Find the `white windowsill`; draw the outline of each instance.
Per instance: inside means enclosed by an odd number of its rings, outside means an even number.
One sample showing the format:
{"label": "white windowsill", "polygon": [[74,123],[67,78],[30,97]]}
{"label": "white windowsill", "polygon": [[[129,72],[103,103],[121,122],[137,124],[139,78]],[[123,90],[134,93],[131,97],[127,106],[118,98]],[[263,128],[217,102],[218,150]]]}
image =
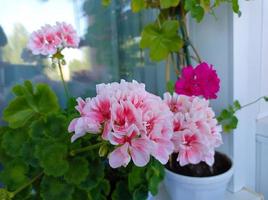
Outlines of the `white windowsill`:
{"label": "white windowsill", "polygon": [[[235,193],[228,192],[227,191],[225,200],[264,200],[264,197],[262,195],[249,190],[246,188],[245,188],[240,191]],[[170,200],[170,199],[165,189],[164,185],[161,185],[159,189],[159,192],[157,196],[147,199],[149,200]]]}

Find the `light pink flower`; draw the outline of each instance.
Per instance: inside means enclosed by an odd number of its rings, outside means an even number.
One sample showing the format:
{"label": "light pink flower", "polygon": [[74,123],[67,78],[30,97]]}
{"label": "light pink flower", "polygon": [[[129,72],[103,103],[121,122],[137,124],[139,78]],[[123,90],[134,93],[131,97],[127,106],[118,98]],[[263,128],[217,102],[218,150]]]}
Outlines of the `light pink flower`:
{"label": "light pink flower", "polygon": [[212,165],[214,161],[215,148],[219,147],[222,144],[221,131],[220,127],[217,125],[217,121],[215,118],[215,114],[209,105],[208,101],[199,97],[191,97],[183,95],[164,93],[164,102],[168,105],[170,109],[173,113],[173,129],[174,133],[172,139],[174,144],[175,152],[179,153],[178,160],[181,165],[190,164],[196,164],[201,161],[205,161],[208,165]]}
{"label": "light pink flower", "polygon": [[38,30],[33,32],[30,37],[27,46],[29,50],[31,50],[34,55],[39,55],[37,54],[46,55],[54,55],[57,51],[61,51],[63,48],[67,47],[71,47],[75,48],[78,47],[79,42],[79,38],[76,32],[72,26],[67,24],[63,22],[64,23],[58,23],[54,26],[48,25],[46,25],[42,27]]}
{"label": "light pink flower", "polygon": [[[174,147],[172,140],[173,129],[172,114],[168,107],[161,98],[149,93],[145,89],[145,85],[135,81],[127,82],[123,80],[119,83],[100,84],[96,86],[97,96],[85,101],[78,99],[78,104],[76,108],[80,114],[80,118],[75,119],[69,126],[69,131],[74,133],[72,141],[85,135],[91,127],[96,129],[103,139],[109,142],[113,149],[108,156],[111,167],[116,168],[122,166],[126,166],[132,160],[136,166],[145,166],[149,161],[151,155],[164,164],[166,164],[170,155],[173,151]],[[92,121],[87,121],[89,119]]]}
{"label": "light pink flower", "polygon": [[61,43],[62,47],[70,47],[77,48],[79,44],[80,39],[79,38],[76,31],[75,30],[72,25],[68,24],[64,22],[57,22],[55,28],[55,34],[61,39]]}

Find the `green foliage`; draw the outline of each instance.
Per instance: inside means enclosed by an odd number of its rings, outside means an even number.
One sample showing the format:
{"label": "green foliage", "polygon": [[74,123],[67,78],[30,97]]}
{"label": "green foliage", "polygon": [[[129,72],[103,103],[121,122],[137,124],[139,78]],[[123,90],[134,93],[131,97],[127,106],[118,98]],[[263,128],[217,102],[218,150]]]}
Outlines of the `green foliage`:
{"label": "green foliage", "polygon": [[133,12],[139,12],[141,10],[146,8],[146,2],[143,0],[132,0],[131,3],[131,7]]}
{"label": "green foliage", "polygon": [[47,85],[43,84],[38,84],[34,90],[32,85],[29,81],[25,81],[24,85],[18,85],[13,88],[13,92],[17,97],[11,101],[8,106],[4,111],[3,115],[3,119],[8,122],[9,126],[12,128],[17,128],[22,127],[26,125],[26,123],[31,123],[34,119],[44,115],[56,112],[59,110],[59,106],[57,102],[57,97],[53,92]]}
{"label": "green foliage", "polygon": [[163,10],[164,9],[172,7],[175,7],[179,4],[180,0],[160,0],[160,6]]}
{"label": "green foliage", "polygon": [[175,83],[174,82],[170,80],[171,81],[168,81],[166,86],[167,88],[167,92],[171,93],[172,94],[173,93],[175,88],[174,89]]}
{"label": "green foliage", "polygon": [[228,108],[227,109],[223,109],[220,114],[217,118],[218,121],[222,126],[224,132],[228,133],[237,128],[238,120],[239,119],[235,116],[236,112],[242,108],[238,100],[234,101],[233,105],[228,106]]}
{"label": "green foliage", "polygon": [[102,0],[102,5],[107,6],[111,3],[111,0]]}
{"label": "green foliage", "polygon": [[46,176],[42,179],[41,188],[41,196],[43,200],[72,200],[72,195],[74,191],[74,187],[59,179],[57,179],[53,177]]}
{"label": "green foliage", "polygon": [[161,24],[153,23],[146,26],[143,31],[141,37],[140,47],[143,48],[149,48],[150,50],[150,58],[154,61],[160,61],[166,59],[170,53],[174,52],[178,52],[182,47],[183,43],[181,39],[178,34],[178,30],[179,24],[176,20],[168,20]]}
{"label": "green foliage", "polygon": [[68,170],[65,174],[64,177],[67,182],[71,184],[75,184],[78,185],[83,181],[85,181],[89,173],[89,166],[88,162],[85,158],[81,157],[77,157],[72,159],[69,165],[69,169]]}

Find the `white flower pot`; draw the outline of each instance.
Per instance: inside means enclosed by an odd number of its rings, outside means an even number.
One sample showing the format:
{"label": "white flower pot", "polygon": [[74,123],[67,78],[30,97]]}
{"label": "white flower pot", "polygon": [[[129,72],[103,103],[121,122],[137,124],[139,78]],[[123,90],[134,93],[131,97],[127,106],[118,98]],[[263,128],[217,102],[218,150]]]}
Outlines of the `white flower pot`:
{"label": "white flower pot", "polygon": [[208,177],[193,177],[181,175],[175,173],[165,168],[166,176],[165,174],[164,184],[167,191],[172,200],[224,200],[225,193],[229,182],[233,174],[233,164],[230,169],[224,173],[219,175]]}

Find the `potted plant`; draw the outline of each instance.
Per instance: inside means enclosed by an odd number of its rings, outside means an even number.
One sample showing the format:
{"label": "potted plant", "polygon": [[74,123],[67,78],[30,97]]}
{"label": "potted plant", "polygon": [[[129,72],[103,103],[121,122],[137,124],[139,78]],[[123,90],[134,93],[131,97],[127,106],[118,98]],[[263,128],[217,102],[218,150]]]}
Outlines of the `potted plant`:
{"label": "potted plant", "polygon": [[61,108],[58,102],[57,97],[47,84],[40,83],[34,86],[30,81],[26,81],[21,85],[17,85],[13,87],[14,98],[4,110],[3,119],[8,123],[0,128],[0,159],[3,169],[0,173],[0,180],[4,187],[0,189],[0,200],[19,199],[65,200],[80,199],[98,200],[107,199],[119,200],[124,199],[146,199],[149,191],[153,194],[157,194],[159,183],[164,179],[164,168],[161,163],[165,164],[173,150],[171,140],[172,132],[172,114],[162,99],[146,91],[145,85],[134,82],[127,82],[123,80],[119,83],[103,84],[96,85],[97,93],[96,97],[84,99],[78,97],[77,102],[70,94],[62,72],[62,65],[66,64],[62,51],[66,48],[76,48],[80,40],[72,26],[63,22],[53,26],[47,25],[32,33],[28,45],[33,54],[40,54],[51,57],[53,68],[58,68],[68,101],[66,109]]}

